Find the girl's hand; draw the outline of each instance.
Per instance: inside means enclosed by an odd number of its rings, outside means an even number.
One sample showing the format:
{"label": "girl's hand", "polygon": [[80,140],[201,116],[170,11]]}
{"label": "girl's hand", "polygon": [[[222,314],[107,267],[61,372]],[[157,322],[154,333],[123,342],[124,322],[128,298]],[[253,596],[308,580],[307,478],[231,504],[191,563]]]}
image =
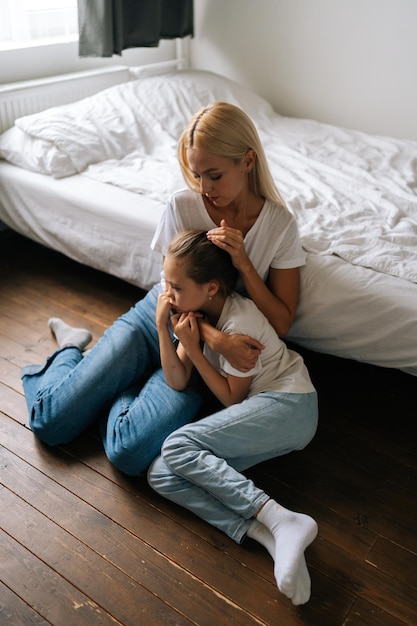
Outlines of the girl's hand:
{"label": "girl's hand", "polygon": [[245,249],[243,235],[241,231],[228,226],[226,220],[222,219],[220,223],[220,227],[212,229],[207,232],[207,238],[215,245],[227,251],[230,255],[234,266],[240,271],[250,262]]}
{"label": "girl's hand", "polygon": [[197,320],[200,315],[193,312],[187,313],[176,313],[171,316],[171,327],[173,331],[178,338],[187,354],[190,354],[193,350],[198,349],[200,352],[200,333]]}
{"label": "girl's hand", "polygon": [[157,303],[156,312],[156,323],[157,327],[166,326],[168,325],[171,309],[172,311],[172,305],[166,291],[159,294]]}

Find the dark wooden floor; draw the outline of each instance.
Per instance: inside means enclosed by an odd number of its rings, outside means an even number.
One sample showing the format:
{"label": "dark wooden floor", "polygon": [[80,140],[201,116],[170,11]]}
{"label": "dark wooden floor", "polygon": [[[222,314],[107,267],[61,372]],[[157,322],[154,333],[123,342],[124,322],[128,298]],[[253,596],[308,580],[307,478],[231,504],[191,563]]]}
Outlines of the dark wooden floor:
{"label": "dark wooden floor", "polygon": [[260,465],[247,473],[283,505],[311,514],[319,523],[319,535],[306,554],[312,578],[312,598],[308,604],[297,608],[279,594],[274,583],[272,561],[263,548],[249,541],[241,547],[187,512],[159,498],[142,479],[127,479],[108,464],[94,429],[64,448],[50,449],[39,443],[27,427],[27,412],[20,379],[20,369],[24,364],[41,362],[55,347],[46,322],[52,314],[91,329],[96,337],[141,295],[131,286],[82,266],[15,235],[0,239],[0,308],[1,544],[0,623],[5,625],[50,624],[59,626],[111,624],[155,626],[167,624],[209,626],[224,624],[244,625],[395,626],[417,624],[417,461],[416,416],[417,380],[404,374],[304,352],[320,397],[320,426],[315,439],[306,450]]}

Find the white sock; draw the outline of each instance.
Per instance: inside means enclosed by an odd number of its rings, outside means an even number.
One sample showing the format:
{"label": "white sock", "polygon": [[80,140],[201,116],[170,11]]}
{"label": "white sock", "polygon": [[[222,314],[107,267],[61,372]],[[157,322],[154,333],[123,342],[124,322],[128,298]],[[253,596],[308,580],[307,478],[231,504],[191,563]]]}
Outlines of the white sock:
{"label": "white sock", "polygon": [[301,605],[306,603],[309,601],[311,594],[311,580],[304,553],[301,558],[298,570],[295,581],[295,588],[294,593],[291,599],[294,605]]}
{"label": "white sock", "polygon": [[[311,581],[304,554],[302,554],[297,572],[294,578],[294,593],[291,599],[294,605],[298,605],[305,604],[310,599],[311,593]],[[265,547],[270,555],[275,560],[276,556],[275,541],[274,537],[270,531],[261,523],[256,518],[247,530],[247,536],[253,539]]]}
{"label": "white sock", "polygon": [[307,515],[290,511],[271,499],[262,508],[257,516],[257,520],[266,526],[273,536],[275,541],[274,572],[278,587],[283,594],[299,603],[305,598],[307,589],[301,589],[309,585],[306,575],[306,568],[301,560],[305,561],[304,552],[308,545],[313,541],[317,534],[317,525],[314,519]]}
{"label": "white sock", "polygon": [[48,321],[48,325],[51,331],[54,335],[60,348],[66,345],[72,345],[78,347],[81,351],[92,341],[92,335],[88,330],[81,328],[76,328],[69,325],[59,318],[50,318]]}
{"label": "white sock", "polygon": [[272,559],[275,559],[275,540],[271,532],[261,523],[255,518],[252,523],[249,527],[247,531],[247,536],[253,539],[259,543],[266,548]]}

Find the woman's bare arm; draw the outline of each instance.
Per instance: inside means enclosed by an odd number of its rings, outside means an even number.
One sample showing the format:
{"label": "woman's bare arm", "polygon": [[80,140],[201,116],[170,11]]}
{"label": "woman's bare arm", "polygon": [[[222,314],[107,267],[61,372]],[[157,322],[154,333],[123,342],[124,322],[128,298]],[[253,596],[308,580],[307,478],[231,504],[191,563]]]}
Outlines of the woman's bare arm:
{"label": "woman's bare arm", "polygon": [[294,319],[298,302],[299,290],[299,268],[279,269],[270,268],[267,284],[262,280],[248,256],[245,249],[243,236],[240,230],[228,227],[226,221],[222,219],[221,226],[208,232],[207,236],[214,244],[227,251],[231,256],[234,266],[238,269],[248,295],[265,315],[278,334],[282,336],[288,332]]}

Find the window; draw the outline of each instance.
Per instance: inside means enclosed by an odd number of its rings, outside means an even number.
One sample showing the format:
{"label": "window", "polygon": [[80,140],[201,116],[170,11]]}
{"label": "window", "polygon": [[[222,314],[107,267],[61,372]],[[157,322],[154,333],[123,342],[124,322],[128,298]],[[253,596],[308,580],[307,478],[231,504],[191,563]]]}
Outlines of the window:
{"label": "window", "polygon": [[0,0],[0,47],[21,47],[33,45],[45,42],[64,41],[78,36],[78,21],[77,0]]}

